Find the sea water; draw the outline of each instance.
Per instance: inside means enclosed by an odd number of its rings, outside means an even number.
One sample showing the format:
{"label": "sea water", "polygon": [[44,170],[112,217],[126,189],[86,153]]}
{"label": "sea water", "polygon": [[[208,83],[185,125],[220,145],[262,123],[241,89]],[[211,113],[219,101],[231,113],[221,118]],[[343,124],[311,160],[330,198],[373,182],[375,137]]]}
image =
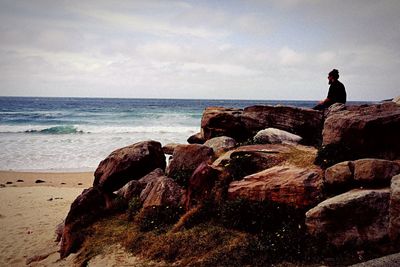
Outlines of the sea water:
{"label": "sea water", "polygon": [[145,140],[157,140],[163,145],[170,143],[185,143],[188,137],[200,131],[200,123],[203,110],[209,106],[215,106],[241,108],[253,105],[274,105],[278,104],[302,107],[312,107],[316,101],[278,101],[256,100],[194,100],[162,99],[115,99],[93,98],[48,98],[26,97],[0,97],[0,170],[61,171],[94,171],[99,162],[116,149]]}

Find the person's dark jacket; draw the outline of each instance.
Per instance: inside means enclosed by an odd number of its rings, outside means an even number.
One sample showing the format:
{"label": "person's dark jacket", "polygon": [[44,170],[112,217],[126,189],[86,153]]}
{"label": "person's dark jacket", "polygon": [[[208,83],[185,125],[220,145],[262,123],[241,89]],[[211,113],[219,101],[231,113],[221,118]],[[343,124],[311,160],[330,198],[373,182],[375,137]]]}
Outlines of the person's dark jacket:
{"label": "person's dark jacket", "polygon": [[345,87],[340,81],[336,80],[331,84],[329,89],[327,98],[329,99],[329,105],[331,105],[335,103],[341,103],[345,104],[346,102],[346,94]]}

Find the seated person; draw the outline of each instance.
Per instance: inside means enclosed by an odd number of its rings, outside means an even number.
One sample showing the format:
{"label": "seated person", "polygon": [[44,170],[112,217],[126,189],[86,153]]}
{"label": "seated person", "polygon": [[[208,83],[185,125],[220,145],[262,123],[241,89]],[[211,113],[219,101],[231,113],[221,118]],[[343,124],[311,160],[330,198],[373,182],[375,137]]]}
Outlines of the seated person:
{"label": "seated person", "polygon": [[313,108],[315,110],[323,110],[335,103],[341,103],[345,104],[346,102],[346,93],[345,86],[338,80],[339,76],[339,72],[337,69],[333,69],[328,75],[328,82],[330,85],[327,97],[325,100],[321,101],[318,105]]}

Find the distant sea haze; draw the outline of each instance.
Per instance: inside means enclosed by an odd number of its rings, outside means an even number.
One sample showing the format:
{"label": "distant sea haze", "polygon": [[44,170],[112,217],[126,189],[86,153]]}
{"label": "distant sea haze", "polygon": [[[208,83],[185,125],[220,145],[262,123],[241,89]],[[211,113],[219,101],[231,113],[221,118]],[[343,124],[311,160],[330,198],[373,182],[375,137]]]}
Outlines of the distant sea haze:
{"label": "distant sea haze", "polygon": [[[207,107],[214,106],[241,108],[253,105],[274,105],[278,104],[309,108],[315,105],[316,101],[281,101],[259,100],[198,100],[164,99],[116,99],[94,98],[48,98],[26,97],[0,97],[0,152],[0,170],[59,171],[93,171],[101,160],[111,153],[115,149],[145,140],[157,140],[164,145],[168,143],[185,143],[188,137],[200,131],[200,123],[203,110]],[[353,102],[352,104],[361,104],[361,102]]]}

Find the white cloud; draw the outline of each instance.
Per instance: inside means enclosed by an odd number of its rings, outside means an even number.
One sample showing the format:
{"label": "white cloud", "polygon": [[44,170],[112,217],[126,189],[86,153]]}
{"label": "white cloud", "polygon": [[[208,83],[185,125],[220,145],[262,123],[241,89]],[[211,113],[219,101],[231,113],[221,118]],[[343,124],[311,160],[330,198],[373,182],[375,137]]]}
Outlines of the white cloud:
{"label": "white cloud", "polygon": [[305,61],[306,57],[304,54],[297,52],[287,47],[283,47],[278,53],[279,59],[281,64],[285,66],[293,66],[301,64]]}

